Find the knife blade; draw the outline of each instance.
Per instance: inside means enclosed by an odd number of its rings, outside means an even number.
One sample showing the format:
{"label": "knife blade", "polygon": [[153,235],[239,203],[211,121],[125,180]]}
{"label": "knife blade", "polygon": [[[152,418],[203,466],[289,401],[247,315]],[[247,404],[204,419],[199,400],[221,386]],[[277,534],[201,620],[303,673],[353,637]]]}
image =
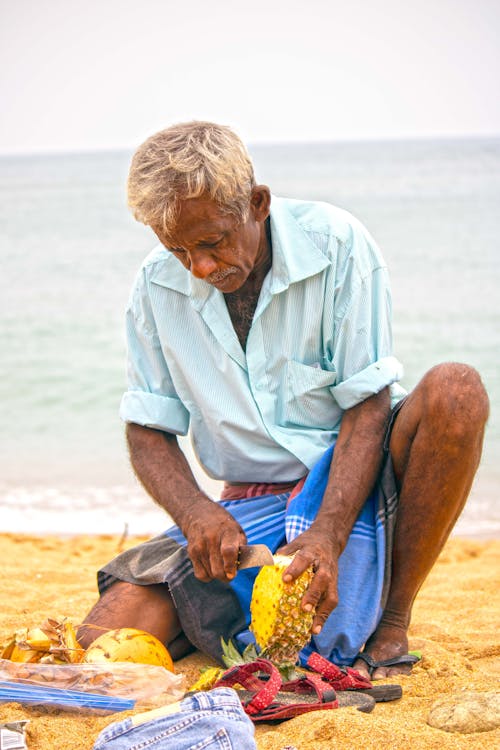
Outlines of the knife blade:
{"label": "knife blade", "polygon": [[253,545],[242,545],[239,550],[238,563],[237,562],[238,569],[242,569],[254,567],[261,567],[264,565],[274,565],[274,559],[271,551],[265,544],[255,544]]}

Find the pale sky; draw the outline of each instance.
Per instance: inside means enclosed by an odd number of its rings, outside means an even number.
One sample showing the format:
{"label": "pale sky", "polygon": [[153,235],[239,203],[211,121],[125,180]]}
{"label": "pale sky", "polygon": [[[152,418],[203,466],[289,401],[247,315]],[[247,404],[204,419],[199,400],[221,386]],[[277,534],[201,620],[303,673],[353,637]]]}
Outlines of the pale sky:
{"label": "pale sky", "polygon": [[174,122],[205,118],[233,126],[248,143],[267,142],[435,136],[500,135],[500,0],[251,0],[141,0],[3,0],[0,11],[0,153],[118,148],[133,149],[148,136]]}

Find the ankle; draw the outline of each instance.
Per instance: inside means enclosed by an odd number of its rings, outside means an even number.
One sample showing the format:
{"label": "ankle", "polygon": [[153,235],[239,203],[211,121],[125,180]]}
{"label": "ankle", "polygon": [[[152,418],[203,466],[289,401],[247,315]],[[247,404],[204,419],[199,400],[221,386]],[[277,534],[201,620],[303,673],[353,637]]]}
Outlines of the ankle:
{"label": "ankle", "polygon": [[377,627],[377,631],[384,629],[397,629],[406,633],[409,627],[411,618],[411,611],[393,609],[386,607],[383,613],[380,621]]}

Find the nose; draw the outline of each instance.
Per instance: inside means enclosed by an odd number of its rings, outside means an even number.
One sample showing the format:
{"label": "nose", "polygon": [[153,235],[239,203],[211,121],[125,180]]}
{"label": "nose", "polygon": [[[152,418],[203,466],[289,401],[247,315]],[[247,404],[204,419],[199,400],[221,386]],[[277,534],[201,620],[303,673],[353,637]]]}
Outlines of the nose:
{"label": "nose", "polygon": [[198,251],[192,252],[189,253],[189,270],[195,277],[203,279],[218,270],[218,267],[216,262],[211,256],[204,252]]}

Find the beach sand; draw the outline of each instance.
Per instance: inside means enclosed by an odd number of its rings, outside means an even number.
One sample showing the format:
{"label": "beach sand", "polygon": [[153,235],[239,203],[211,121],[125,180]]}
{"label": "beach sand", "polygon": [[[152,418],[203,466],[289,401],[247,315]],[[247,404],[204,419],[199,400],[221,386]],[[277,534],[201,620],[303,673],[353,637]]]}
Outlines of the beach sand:
{"label": "beach sand", "polygon": [[[403,685],[403,700],[377,705],[372,714],[363,714],[351,709],[315,712],[275,726],[258,726],[256,730],[258,750],[281,750],[290,744],[298,750],[322,750],[351,747],[372,750],[406,748],[411,745],[412,750],[472,750],[500,745],[500,728],[488,732],[467,734],[449,733],[430,727],[426,722],[430,707],[439,697],[460,697],[464,691],[498,691],[500,672],[500,597],[499,592],[500,540],[474,541],[451,538],[416,600],[410,632],[410,648],[422,650],[423,658],[410,675],[391,679]],[[40,625],[47,616],[68,618],[77,625],[96,599],[95,570],[121,549],[137,544],[138,539],[121,540],[111,536],[87,536],[66,539],[5,534],[0,536],[0,643],[4,642],[17,628]],[[99,731],[108,724],[122,718],[124,713],[103,717],[81,716],[60,712],[54,713],[25,709],[17,704],[2,704],[0,708],[0,721],[28,719],[28,747],[32,750],[90,750]],[[198,676],[200,667],[211,662],[198,652],[179,662],[175,669],[186,674],[188,685]]]}

